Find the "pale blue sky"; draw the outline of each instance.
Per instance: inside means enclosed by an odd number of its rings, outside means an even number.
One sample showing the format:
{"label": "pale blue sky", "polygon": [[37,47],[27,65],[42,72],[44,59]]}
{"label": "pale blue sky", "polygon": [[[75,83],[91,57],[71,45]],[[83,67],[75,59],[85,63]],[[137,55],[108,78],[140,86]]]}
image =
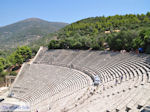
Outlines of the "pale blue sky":
{"label": "pale blue sky", "polygon": [[65,22],[70,23],[75,22],[75,21],[89,17],[102,16],[108,16],[118,14],[128,14],[133,13],[131,14],[144,13],[144,14],[149,11],[150,11],[150,0],[0,0],[0,26],[8,25],[9,24],[25,19],[33,17],[40,18],[49,21]]}

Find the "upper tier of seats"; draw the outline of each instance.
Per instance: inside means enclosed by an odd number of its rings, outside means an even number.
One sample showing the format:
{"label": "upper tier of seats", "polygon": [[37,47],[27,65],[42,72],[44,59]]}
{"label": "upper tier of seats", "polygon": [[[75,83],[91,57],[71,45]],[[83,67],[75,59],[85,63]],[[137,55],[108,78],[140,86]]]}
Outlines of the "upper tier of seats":
{"label": "upper tier of seats", "polygon": [[[145,74],[148,78],[149,81],[149,77],[147,73],[147,71],[148,73],[150,68],[149,66],[150,62],[150,58],[148,55],[142,54],[144,55],[139,55],[132,53],[128,53],[112,52],[106,51],[108,52],[103,51],[99,51],[81,50],[66,50],[62,49],[54,50],[48,50],[45,48],[41,50],[39,54],[39,57],[36,58],[33,63],[40,64],[44,64],[57,65],[69,67],[73,68],[78,69],[81,71],[86,71],[86,73],[88,72],[94,75],[99,75],[100,79],[101,77],[102,82],[106,82],[121,77],[126,77],[126,79],[128,79],[134,77],[134,75],[133,71],[136,72],[141,72],[141,74]],[[129,73],[129,77],[128,75]]]}

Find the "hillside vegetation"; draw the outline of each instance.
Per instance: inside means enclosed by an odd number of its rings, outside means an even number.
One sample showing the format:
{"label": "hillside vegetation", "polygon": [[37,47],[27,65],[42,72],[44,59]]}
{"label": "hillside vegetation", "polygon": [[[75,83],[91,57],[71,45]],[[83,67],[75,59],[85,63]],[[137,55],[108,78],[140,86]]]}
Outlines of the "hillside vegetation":
{"label": "hillside vegetation", "polygon": [[5,80],[5,76],[8,75],[17,75],[17,72],[16,72],[19,68],[20,70],[21,65],[25,62],[29,61],[29,60],[32,56],[32,52],[30,48],[27,46],[21,46],[23,47],[19,47],[13,52],[11,54],[4,57],[1,57],[0,55],[0,87],[2,83],[3,84]]}
{"label": "hillside vegetation", "polygon": [[0,27],[0,49],[4,50],[4,49],[6,50],[11,48],[15,48],[19,46],[20,45],[29,45],[30,43],[42,38],[44,36],[50,33],[57,31],[62,28],[66,26],[67,25],[66,23],[52,22],[45,21],[37,18],[31,18],[13,24],[2,27]]}
{"label": "hillside vegetation", "polygon": [[88,48],[97,49],[104,49],[109,46],[111,50],[120,50],[124,49],[128,51],[137,49],[141,47],[147,52],[149,52],[150,36],[150,12],[146,13],[148,14],[138,14],[136,15],[132,14],[122,15],[118,15],[106,17],[94,17],[81,20],[66,26],[67,27],[62,28],[58,34],[58,40],[51,40],[49,44],[49,49],[61,48],[82,49],[90,49]]}

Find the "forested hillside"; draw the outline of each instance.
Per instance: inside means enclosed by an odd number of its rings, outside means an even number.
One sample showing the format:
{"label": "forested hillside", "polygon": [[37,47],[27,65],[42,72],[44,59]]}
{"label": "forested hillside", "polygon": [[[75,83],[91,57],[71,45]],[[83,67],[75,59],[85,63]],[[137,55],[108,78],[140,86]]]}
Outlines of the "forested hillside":
{"label": "forested hillside", "polygon": [[128,51],[138,49],[139,47],[143,47],[146,52],[150,52],[149,50],[150,48],[149,43],[150,45],[150,12],[146,13],[148,14],[141,14],[133,15],[135,14],[118,15],[106,17],[102,16],[103,17],[94,17],[81,20],[71,24],[67,26],[60,30],[58,34],[58,40],[52,40],[49,44],[49,49],[54,48],[62,48],[81,49],[90,49],[88,48],[97,49],[105,49],[107,45],[108,46],[109,46],[111,50],[120,50],[124,49]]}
{"label": "forested hillside", "polygon": [[36,18],[30,18],[25,20],[24,20],[13,24],[2,27],[0,27],[0,49],[4,49],[6,50],[11,48],[15,48],[20,45],[29,45],[30,43],[42,38],[44,36],[50,33],[57,31],[62,28],[66,26],[67,25],[66,23],[54,22],[50,22],[46,21]]}
{"label": "forested hillside", "polygon": [[109,31],[113,32],[113,30],[133,30],[141,28],[149,27],[150,25],[150,12],[148,12],[145,16],[144,14],[138,15],[131,14],[123,15],[118,15],[106,17],[94,17],[81,20],[69,25],[62,29],[62,32],[59,33],[59,37],[61,38],[70,37],[74,36],[77,33],[82,36],[89,36],[96,35],[105,31]]}

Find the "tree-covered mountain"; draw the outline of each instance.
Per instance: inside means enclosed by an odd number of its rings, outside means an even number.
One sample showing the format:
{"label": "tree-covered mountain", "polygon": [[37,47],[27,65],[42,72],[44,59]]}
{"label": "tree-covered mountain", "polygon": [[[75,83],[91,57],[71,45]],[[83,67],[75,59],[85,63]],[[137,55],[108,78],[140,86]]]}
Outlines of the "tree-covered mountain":
{"label": "tree-covered mountain", "polygon": [[59,34],[59,36],[60,38],[71,37],[77,34],[77,33],[82,36],[90,36],[97,35],[106,31],[114,32],[112,31],[116,30],[120,30],[122,31],[129,30],[133,30],[145,27],[149,27],[150,25],[150,13],[149,11],[146,15],[144,14],[136,14],[138,15],[133,14],[119,15],[104,17],[105,16],[99,17],[94,17],[83,19],[81,20],[66,26],[62,30]]}
{"label": "tree-covered mountain", "polygon": [[50,22],[46,21],[36,18],[31,18],[13,24],[2,27],[0,27],[0,49],[6,48],[4,49],[10,48],[14,48],[18,46],[19,45],[27,45],[32,42],[39,39],[48,34],[59,30],[67,25],[67,23],[55,22]]}
{"label": "tree-covered mountain", "polygon": [[105,16],[99,17],[93,17],[81,20],[66,26],[59,31],[57,36],[58,40],[51,40],[49,44],[49,49],[54,48],[61,48],[82,49],[90,49],[88,48],[95,49],[104,49],[108,47],[112,50],[120,50],[124,49],[128,51],[133,50],[135,50],[141,47],[146,51],[150,53],[150,12],[147,12],[147,14],[136,14],[138,15],[133,14],[119,15],[104,17]]}

